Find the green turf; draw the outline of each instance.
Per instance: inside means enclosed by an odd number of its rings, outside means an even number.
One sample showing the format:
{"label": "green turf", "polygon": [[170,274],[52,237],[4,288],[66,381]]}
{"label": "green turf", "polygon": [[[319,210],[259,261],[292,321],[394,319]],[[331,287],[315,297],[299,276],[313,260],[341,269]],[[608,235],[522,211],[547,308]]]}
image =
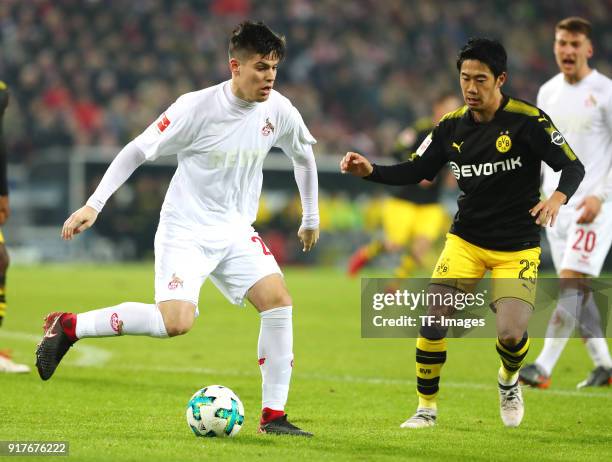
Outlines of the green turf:
{"label": "green turf", "polygon": [[[525,390],[526,416],[520,429],[506,429],[500,422],[495,384],[498,361],[493,340],[451,340],[441,385],[439,423],[436,428],[413,431],[399,429],[399,424],[415,410],[413,339],[360,339],[359,283],[333,270],[316,269],[285,271],[294,300],[295,366],[288,408],[291,421],[317,435],[312,440],[256,434],[260,395],[260,379],[256,353],[259,319],[253,308],[239,309],[229,305],[209,282],[203,288],[200,307],[202,313],[193,330],[184,337],[166,340],[132,337],[84,340],[70,352],[50,382],[42,382],[36,373],[24,376],[0,375],[0,440],[69,440],[71,459],[82,461],[172,460],[183,461],[260,459],[265,460],[545,460],[612,460],[610,417],[612,390],[600,389],[577,393],[574,385],[586,376],[592,365],[578,340],[571,340],[556,370],[553,388],[547,391]],[[129,301],[152,301],[152,265],[13,267],[9,274],[9,314],[0,332],[0,348],[12,347],[16,360],[32,364],[43,315],[52,310],[85,310]],[[187,400],[200,387],[216,383],[231,387],[244,402],[247,421],[235,439],[197,439],[185,423],[184,411]],[[535,339],[529,358],[533,360],[542,343]],[[88,361],[103,361],[106,354],[106,362],[88,365]]]}

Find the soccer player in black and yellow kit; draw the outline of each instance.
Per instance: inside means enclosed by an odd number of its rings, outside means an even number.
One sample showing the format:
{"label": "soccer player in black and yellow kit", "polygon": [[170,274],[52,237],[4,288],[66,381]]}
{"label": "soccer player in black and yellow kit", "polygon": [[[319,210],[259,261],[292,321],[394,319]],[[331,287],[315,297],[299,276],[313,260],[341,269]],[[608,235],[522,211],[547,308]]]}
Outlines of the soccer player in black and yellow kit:
{"label": "soccer player in black and yellow kit", "polygon": [[[8,194],[7,165],[6,147],[4,143],[2,125],[4,114],[9,102],[9,95],[7,85],[2,81],[0,81],[0,226],[5,223],[10,213]],[[5,284],[6,280],[6,274],[9,263],[9,258],[4,241],[4,236],[0,230],[0,327],[6,314]],[[19,364],[12,361],[8,351],[0,351],[0,373],[25,373],[30,371],[28,365]]]}
{"label": "soccer player in black and yellow kit", "polygon": [[[500,89],[506,80],[506,52],[500,42],[479,38],[470,40],[459,53],[457,64],[465,106],[444,116],[410,161],[390,166],[373,165],[360,154],[348,152],[341,162],[341,170],[371,181],[387,184],[407,184],[433,178],[447,162],[456,177],[462,193],[458,200],[458,210],[432,277],[428,291],[445,296],[469,289],[469,282],[482,278],[487,270],[491,270],[493,279],[504,278],[509,284],[494,283],[493,306],[496,313],[497,338],[496,347],[502,361],[498,374],[501,419],[506,426],[514,427],[520,424],[525,410],[517,375],[530,346],[526,328],[533,308],[540,251],[540,227],[553,224],[560,208],[576,190],[584,175],[584,168],[548,116],[536,107],[503,94]],[[441,370],[446,358],[446,329],[423,326],[417,341],[416,358],[418,411],[402,425],[405,429],[434,426],[437,414],[436,399]],[[540,168],[542,160],[557,171],[562,171],[557,190],[545,201],[539,201]],[[452,316],[455,307],[429,305],[428,314],[434,316]]]}
{"label": "soccer player in black and yellow kit", "polygon": [[[395,271],[395,276],[402,278],[410,277],[415,269],[424,267],[428,255],[433,244],[443,233],[448,224],[448,213],[440,203],[440,195],[445,178],[440,175],[432,182],[424,180],[417,184],[405,185],[393,191],[392,197],[387,198],[382,205],[382,225],[384,236],[373,240],[358,249],[351,257],[348,264],[348,274],[355,277],[363,267],[383,252],[402,252],[400,264]],[[428,135],[443,115],[460,106],[460,100],[453,93],[443,93],[433,103],[433,117],[420,118],[413,126],[402,131],[399,136],[392,154],[397,161],[407,161]]]}

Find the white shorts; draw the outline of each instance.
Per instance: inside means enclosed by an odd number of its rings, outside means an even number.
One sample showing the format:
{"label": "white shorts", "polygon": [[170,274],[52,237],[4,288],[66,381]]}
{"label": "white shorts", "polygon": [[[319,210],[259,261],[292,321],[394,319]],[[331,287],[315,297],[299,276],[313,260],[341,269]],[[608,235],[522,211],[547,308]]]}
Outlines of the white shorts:
{"label": "white shorts", "polygon": [[577,221],[583,210],[576,210],[572,207],[562,206],[553,229],[547,226],[546,233],[551,249],[553,260],[557,274],[563,269],[575,271],[595,277],[599,276],[605,260],[612,243],[612,203],[603,203],[600,213],[591,224],[576,224]]}
{"label": "white shorts", "polygon": [[208,277],[231,303],[244,306],[244,300],[248,291],[257,281],[270,274],[282,274],[275,258],[252,227],[248,226],[240,228],[213,227],[193,229],[174,224],[160,223],[155,238],[155,303],[171,300],[186,300],[198,306],[200,288]]}

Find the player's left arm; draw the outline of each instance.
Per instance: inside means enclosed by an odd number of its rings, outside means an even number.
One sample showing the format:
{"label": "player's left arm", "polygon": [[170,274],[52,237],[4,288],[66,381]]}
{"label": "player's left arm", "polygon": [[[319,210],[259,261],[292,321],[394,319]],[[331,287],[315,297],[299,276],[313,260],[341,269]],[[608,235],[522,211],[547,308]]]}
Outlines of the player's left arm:
{"label": "player's left arm", "polygon": [[540,116],[529,121],[532,125],[529,139],[531,150],[556,171],[562,171],[558,186],[551,196],[535,205],[529,212],[536,218],[536,223],[544,227],[549,225],[553,226],[561,206],[567,203],[577,189],[585,175],[584,166],[551,120],[544,112],[540,111]]}
{"label": "player's left arm", "polygon": [[299,191],[302,208],[302,221],[297,234],[305,252],[310,251],[318,241],[319,237],[318,179],[317,168],[312,146],[316,141],[310,133],[297,109],[292,107],[286,133],[280,138],[277,144],[292,160],[295,180]]}
{"label": "player's left arm", "polygon": [[0,81],[0,225],[4,225],[10,214],[8,191],[7,164],[7,157],[6,146],[3,134],[3,122],[4,114],[9,102],[9,94],[7,86],[3,81]]}

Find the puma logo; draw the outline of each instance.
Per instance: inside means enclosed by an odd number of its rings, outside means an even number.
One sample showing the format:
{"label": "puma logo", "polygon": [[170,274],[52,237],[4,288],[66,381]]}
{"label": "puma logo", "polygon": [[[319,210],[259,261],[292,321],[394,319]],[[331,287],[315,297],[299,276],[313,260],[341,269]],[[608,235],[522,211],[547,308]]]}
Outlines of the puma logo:
{"label": "puma logo", "polygon": [[457,149],[458,153],[461,153],[461,148],[464,143],[465,142],[460,142],[462,143],[458,144],[455,142],[453,142],[452,145],[453,148]]}

